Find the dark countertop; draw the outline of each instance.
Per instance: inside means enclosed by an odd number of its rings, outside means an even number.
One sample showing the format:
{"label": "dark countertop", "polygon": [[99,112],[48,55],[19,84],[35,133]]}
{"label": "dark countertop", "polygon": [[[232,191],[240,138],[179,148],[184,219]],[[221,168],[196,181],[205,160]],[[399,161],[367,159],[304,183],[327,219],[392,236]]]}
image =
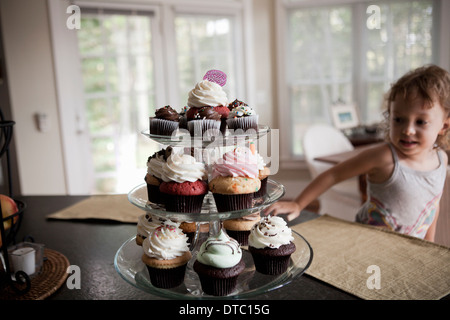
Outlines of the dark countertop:
{"label": "dark countertop", "polygon": [[[47,215],[87,198],[87,196],[28,196],[17,198],[26,202],[27,207],[16,241],[21,242],[24,236],[32,236],[36,242],[45,244],[46,248],[55,250],[66,256],[70,264],[79,266],[81,273],[81,289],[69,289],[65,284],[56,292],[47,299],[57,300],[137,300],[160,299],[160,297],[144,292],[124,281],[114,268],[114,258],[117,251],[123,243],[135,234],[137,225],[99,220],[84,220],[78,221],[54,220],[46,219]],[[357,299],[356,297],[304,274],[283,287],[257,296],[251,299],[262,300],[290,300],[297,299],[320,300],[327,299],[338,300]],[[288,224],[292,225],[318,217],[315,213],[305,211],[296,219]]]}

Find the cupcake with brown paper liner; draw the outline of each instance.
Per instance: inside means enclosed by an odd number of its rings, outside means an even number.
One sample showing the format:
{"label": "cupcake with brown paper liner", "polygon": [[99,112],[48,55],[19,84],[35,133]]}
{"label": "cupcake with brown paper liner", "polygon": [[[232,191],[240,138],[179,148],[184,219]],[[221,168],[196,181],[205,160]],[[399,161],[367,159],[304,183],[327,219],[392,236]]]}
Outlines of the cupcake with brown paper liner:
{"label": "cupcake with brown paper liner", "polygon": [[212,137],[217,136],[220,130],[221,122],[221,115],[217,112],[211,107],[203,107],[201,108],[196,108],[193,118],[188,121],[187,124],[191,136],[198,137],[208,138]]}
{"label": "cupcake with brown paper liner", "polygon": [[231,238],[221,229],[218,234],[211,236],[202,243],[196,257],[193,267],[195,272],[198,274],[203,292],[210,295],[219,296],[225,296],[231,293],[235,290],[239,275],[245,270],[245,264],[242,258],[242,250],[237,241]]}
{"label": "cupcake with brown paper liner", "polygon": [[248,239],[248,248],[253,258],[256,271],[264,274],[273,275],[283,274],[288,269],[291,255],[295,252],[296,248],[292,234],[292,230],[287,226],[286,222],[283,218],[276,216],[266,216],[253,226]]}
{"label": "cupcake with brown paper liner", "polygon": [[168,105],[155,111],[155,116],[150,118],[149,128],[150,130],[150,134],[167,136],[171,136],[179,127],[179,114],[173,108]]}
{"label": "cupcake with brown paper liner", "polygon": [[188,104],[189,109],[186,113],[187,121],[194,120],[200,109],[205,107],[209,107],[220,115],[220,124],[219,128],[224,135],[226,128],[226,121],[229,111],[227,107],[228,105],[228,100],[225,92],[222,87],[226,84],[226,74],[218,70],[209,70],[204,76],[202,81],[198,82],[193,89],[189,92],[187,106]]}
{"label": "cupcake with brown paper liner", "polygon": [[159,189],[161,183],[163,182],[162,177],[163,171],[163,167],[166,162],[172,151],[172,147],[169,146],[165,149],[161,149],[160,151],[156,152],[148,158],[147,163],[147,173],[144,179],[146,183],[148,200],[155,204],[164,204],[165,202],[161,193]]}
{"label": "cupcake with brown paper liner", "polygon": [[212,193],[216,204],[217,210],[221,212],[240,210],[252,208],[253,194],[259,190],[261,182],[258,178],[259,172],[257,166],[257,160],[248,147],[238,147],[228,152],[227,152],[213,164],[212,169],[211,179],[209,183],[209,189]]}
{"label": "cupcake with brown paper liner", "polygon": [[183,283],[187,264],[192,257],[187,240],[187,236],[183,233],[181,229],[172,225],[165,225],[159,227],[148,237],[144,240],[142,246],[144,252],[142,259],[149,273],[151,284],[156,287],[165,289],[177,287]]}
{"label": "cupcake with brown paper liner", "polygon": [[247,105],[243,105],[236,107],[231,110],[228,116],[227,123],[228,128],[234,130],[236,134],[242,131],[246,132],[249,130],[254,130],[256,134],[258,127],[258,123],[259,115],[252,108]]}
{"label": "cupcake with brown paper liner", "polygon": [[234,239],[242,246],[248,246],[248,239],[251,230],[254,225],[261,219],[260,212],[256,212],[251,214],[238,218],[226,220],[223,221],[223,227],[226,231],[228,235]]}
{"label": "cupcake with brown paper liner", "polygon": [[206,168],[204,163],[196,161],[195,158],[190,155],[178,152],[172,152],[163,166],[162,182],[160,186],[160,191],[164,196],[166,210],[173,212],[198,213],[201,211],[204,197],[208,193],[207,176]]}

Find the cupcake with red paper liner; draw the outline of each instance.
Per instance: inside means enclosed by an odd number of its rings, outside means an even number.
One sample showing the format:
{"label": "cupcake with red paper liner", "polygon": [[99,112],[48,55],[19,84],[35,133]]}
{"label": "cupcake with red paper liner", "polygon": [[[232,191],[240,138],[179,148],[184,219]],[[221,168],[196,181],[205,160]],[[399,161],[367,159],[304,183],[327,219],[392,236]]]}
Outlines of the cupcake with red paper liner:
{"label": "cupcake with red paper liner", "polygon": [[144,179],[147,185],[147,190],[148,200],[153,203],[158,204],[164,204],[163,196],[160,192],[159,188],[162,181],[162,169],[172,151],[172,146],[167,148],[154,153],[154,154],[148,158],[147,163],[147,173]]}
{"label": "cupcake with red paper liner", "polygon": [[157,228],[143,241],[142,246],[144,252],[142,259],[148,271],[152,285],[159,288],[171,288],[179,286],[183,283],[187,264],[192,256],[189,249],[188,240],[187,236],[178,227],[171,225],[164,225]]}
{"label": "cupcake with red paper liner", "polygon": [[179,115],[173,108],[168,105],[155,111],[155,116],[150,118],[150,134],[159,135],[169,136],[173,134],[177,130],[179,126]]}
{"label": "cupcake with red paper liner", "polygon": [[242,129],[240,130],[246,131],[250,129],[258,130],[258,123],[259,115],[250,107],[246,105],[242,105],[232,109],[229,114],[227,121],[227,125],[229,129],[237,130]]}
{"label": "cupcake with red paper liner", "polygon": [[207,177],[207,171],[204,163],[196,161],[191,155],[180,153],[171,153],[163,167],[162,182],[160,186],[160,191],[164,196],[166,210],[176,212],[197,213],[201,211],[204,196],[208,193],[208,186],[206,181]]}
{"label": "cupcake with red paper liner", "polygon": [[200,248],[193,266],[195,272],[198,274],[203,292],[210,295],[219,296],[224,296],[233,292],[236,288],[238,277],[245,269],[245,264],[242,258],[242,251],[237,241],[231,238],[221,229],[217,235],[208,237]]}
{"label": "cupcake with red paper liner", "polygon": [[249,148],[241,147],[234,148],[234,150],[227,152],[213,164],[211,178],[209,184],[209,189],[213,194],[218,212],[222,212],[246,209],[252,207],[253,194],[259,190],[261,183],[258,177],[257,159],[252,153]]}
{"label": "cupcake with red paper liner", "polygon": [[287,226],[286,222],[283,218],[276,216],[266,216],[253,226],[248,239],[248,248],[253,258],[256,270],[264,274],[275,275],[283,273],[288,269],[291,254],[295,252],[296,248],[292,234],[292,230]]}
{"label": "cupcake with red paper liner", "polygon": [[136,242],[137,245],[141,246],[144,240],[154,232],[158,227],[166,225],[171,225],[179,227],[181,223],[170,220],[166,218],[156,216],[149,213],[147,213],[138,217],[137,227]]}

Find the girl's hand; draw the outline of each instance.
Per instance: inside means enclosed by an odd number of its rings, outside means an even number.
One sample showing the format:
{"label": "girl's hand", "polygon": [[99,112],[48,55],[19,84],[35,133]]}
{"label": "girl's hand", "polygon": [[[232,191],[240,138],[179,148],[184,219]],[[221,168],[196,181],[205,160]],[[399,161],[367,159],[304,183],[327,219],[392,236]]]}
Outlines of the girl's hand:
{"label": "girl's hand", "polygon": [[270,206],[264,211],[264,215],[269,215],[269,214],[274,216],[282,214],[287,214],[286,218],[289,222],[290,221],[294,219],[300,215],[301,208],[300,207],[296,202],[292,201],[278,201]]}

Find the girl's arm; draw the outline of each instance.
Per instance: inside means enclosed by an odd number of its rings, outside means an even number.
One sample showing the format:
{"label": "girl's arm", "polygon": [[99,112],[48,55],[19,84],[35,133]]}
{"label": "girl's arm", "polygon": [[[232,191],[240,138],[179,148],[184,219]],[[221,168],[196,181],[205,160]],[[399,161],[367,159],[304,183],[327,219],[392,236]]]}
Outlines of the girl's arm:
{"label": "girl's arm", "polygon": [[294,201],[280,201],[270,206],[265,212],[265,214],[279,215],[280,214],[287,214],[286,219],[291,220],[297,217],[306,206],[330,188],[336,184],[352,177],[368,173],[372,175],[375,175],[382,170],[392,164],[392,156],[389,146],[383,143],[383,145],[371,148],[362,152],[358,155],[339,164],[325,171],[316,177],[300,194]]}

